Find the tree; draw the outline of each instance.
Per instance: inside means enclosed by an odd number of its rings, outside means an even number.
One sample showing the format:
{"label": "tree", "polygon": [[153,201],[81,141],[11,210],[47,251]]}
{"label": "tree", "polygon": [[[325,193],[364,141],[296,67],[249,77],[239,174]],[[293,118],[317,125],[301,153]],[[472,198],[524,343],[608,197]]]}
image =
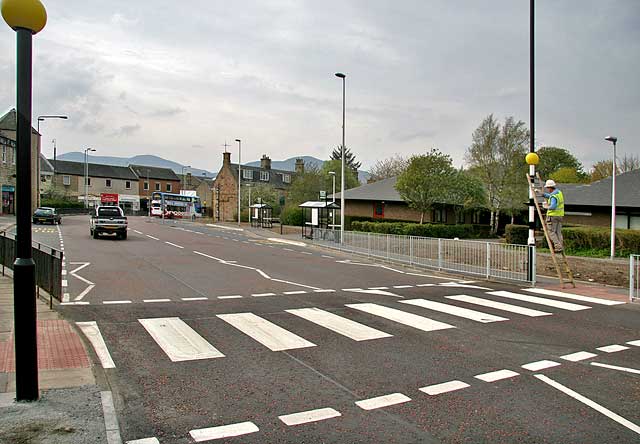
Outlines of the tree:
{"label": "tree", "polygon": [[396,154],[393,156],[382,160],[378,160],[371,169],[369,181],[373,182],[389,178],[398,176],[406,170],[409,164],[409,159]]}
{"label": "tree", "polygon": [[424,222],[424,213],[431,210],[435,205],[445,203],[450,199],[453,184],[457,175],[457,170],[453,167],[451,157],[435,149],[433,149],[425,155],[416,155],[411,157],[408,168],[398,177],[395,187],[404,201],[412,208],[421,213],[420,223]]}
{"label": "tree", "polygon": [[[351,152],[349,148],[346,148],[345,153],[345,171],[348,167],[356,172],[361,166],[361,162],[357,162],[355,155]],[[343,147],[339,146],[333,150],[329,160],[340,160],[341,162],[342,156],[342,148]]]}
{"label": "tree", "polygon": [[590,174],[590,178],[591,182],[597,181],[611,176],[613,169],[613,160],[601,160],[594,164]]}
{"label": "tree", "polygon": [[[336,193],[340,192],[341,188],[341,160],[331,160],[323,163],[321,173],[324,179],[324,186],[322,189],[326,191],[328,195],[332,193],[333,180],[329,172],[333,171],[336,175],[335,179],[336,183]],[[360,185],[356,172],[350,168],[345,168],[345,189],[350,189]]]}
{"label": "tree", "polygon": [[640,169],[640,158],[637,156],[625,154],[617,163],[618,168],[620,173],[624,173]]}
{"label": "tree", "polygon": [[272,185],[266,184],[252,184],[250,191],[245,185],[243,188],[241,198],[241,208],[244,210],[249,207],[249,193],[251,196],[251,204],[259,203],[259,198],[262,203],[266,203],[272,206],[274,210],[274,214],[279,214],[280,210],[280,194]]}
{"label": "tree", "polygon": [[459,170],[454,177],[447,202],[453,205],[456,212],[476,208],[484,208],[487,204],[487,195],[485,187],[477,177],[468,171],[463,170]]}
{"label": "tree", "polygon": [[540,160],[537,170],[542,178],[547,178],[553,173],[563,168],[571,168],[582,174],[584,168],[577,158],[566,149],[557,147],[543,147],[537,150]]}
{"label": "tree", "polygon": [[587,183],[590,177],[586,174],[578,171],[574,168],[568,167],[563,167],[554,172],[547,177],[559,183],[566,183],[570,184],[581,183]]}
{"label": "tree", "polygon": [[[332,191],[332,177],[328,173],[333,170],[336,174],[336,192],[340,192],[341,180],[340,161],[336,160],[332,160],[323,163],[322,169],[313,165],[305,166],[304,173],[296,175],[288,192],[287,205],[297,205],[310,200],[318,200],[320,191],[327,191],[327,195],[330,195]],[[359,185],[356,173],[350,169],[345,169],[345,188],[349,189]]]}
{"label": "tree", "polygon": [[523,121],[515,121],[513,117],[508,117],[502,125],[492,115],[488,115],[473,133],[472,138],[472,144],[467,151],[466,158],[470,166],[470,171],[478,177],[486,188],[489,208],[491,212],[491,228],[494,233],[498,230],[499,215],[504,212],[512,216],[523,208],[527,198],[527,185],[525,177],[527,169],[524,158],[528,151],[528,144],[529,132]]}

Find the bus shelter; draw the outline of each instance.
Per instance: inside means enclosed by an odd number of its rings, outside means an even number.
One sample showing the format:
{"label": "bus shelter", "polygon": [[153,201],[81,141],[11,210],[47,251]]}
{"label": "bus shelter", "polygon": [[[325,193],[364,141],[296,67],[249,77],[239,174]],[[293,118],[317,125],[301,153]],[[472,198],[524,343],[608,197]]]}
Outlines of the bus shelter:
{"label": "bus shelter", "polygon": [[329,201],[308,201],[298,206],[302,209],[302,238],[313,239],[314,229],[336,229],[340,227],[340,207],[337,203]]}
{"label": "bus shelter", "polygon": [[252,227],[261,228],[272,228],[273,224],[273,219],[272,215],[273,209],[269,204],[263,203],[259,203],[250,205],[250,222]]}

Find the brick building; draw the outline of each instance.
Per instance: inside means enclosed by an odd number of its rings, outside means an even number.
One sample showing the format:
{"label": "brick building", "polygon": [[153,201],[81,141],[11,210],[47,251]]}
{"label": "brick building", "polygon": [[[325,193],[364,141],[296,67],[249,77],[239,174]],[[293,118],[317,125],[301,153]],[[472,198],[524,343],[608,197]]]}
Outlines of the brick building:
{"label": "brick building", "polygon": [[195,191],[201,202],[203,209],[203,215],[210,217],[212,217],[213,199],[214,201],[213,192],[213,185],[214,179],[205,176],[199,177],[188,173],[181,176],[181,183],[182,190],[186,190]]}
{"label": "brick building", "polygon": [[140,208],[144,211],[148,211],[148,203],[151,197],[151,194],[155,191],[179,194],[181,189],[181,181],[179,176],[171,169],[158,167],[138,165],[129,165],[129,167],[139,179],[139,185],[138,194],[140,197]]}

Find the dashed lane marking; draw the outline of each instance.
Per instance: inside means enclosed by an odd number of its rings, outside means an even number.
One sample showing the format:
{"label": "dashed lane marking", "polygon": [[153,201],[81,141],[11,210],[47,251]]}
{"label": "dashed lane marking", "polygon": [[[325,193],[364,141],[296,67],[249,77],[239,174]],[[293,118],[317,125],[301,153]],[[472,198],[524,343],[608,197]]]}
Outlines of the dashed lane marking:
{"label": "dashed lane marking", "polygon": [[208,297],[190,297],[188,298],[181,298],[182,301],[188,301],[186,302],[193,301],[205,301],[209,299]]}
{"label": "dashed lane marking", "polygon": [[629,349],[629,347],[624,346],[616,344],[612,344],[614,345],[610,345],[597,348],[597,350],[608,353],[612,353],[621,351]]}
{"label": "dashed lane marking", "polygon": [[143,234],[143,233],[137,230],[132,230],[136,233],[139,234]]}
{"label": "dashed lane marking", "polygon": [[576,362],[592,358],[598,355],[596,354],[584,351],[581,351],[561,356],[560,355],[560,359],[566,360],[572,362]]}
{"label": "dashed lane marking", "polygon": [[154,240],[159,241],[159,238],[149,235],[147,235],[145,236]]}
{"label": "dashed lane marking", "polygon": [[522,365],[521,367],[527,370],[534,371],[538,371],[558,366],[562,365],[561,364],[557,362],[548,360],[541,360],[543,361],[539,361],[526,364]]}
{"label": "dashed lane marking", "polygon": [[240,295],[229,295],[227,296],[218,296],[217,299],[223,299],[221,300],[230,299],[239,299],[244,297]]}
{"label": "dashed lane marking", "polygon": [[504,370],[500,370],[478,375],[474,376],[476,378],[489,383],[494,382],[501,380],[515,377],[519,375],[519,373],[506,369],[502,369]]}
{"label": "dashed lane marking", "polygon": [[167,241],[164,242],[169,245],[180,249],[184,249],[184,247]]}
{"label": "dashed lane marking", "polygon": [[196,442],[201,442],[221,439],[245,435],[248,434],[258,432],[259,428],[252,422],[244,422],[240,423],[232,424],[227,425],[193,430],[189,432],[192,438]]}
{"label": "dashed lane marking", "polygon": [[130,300],[113,300],[109,301],[103,301],[103,304],[108,305],[126,304],[130,304],[133,302]]}
{"label": "dashed lane marking", "polygon": [[143,302],[148,303],[156,303],[167,302],[171,302],[171,299],[165,299],[159,298],[161,299],[144,299]]}
{"label": "dashed lane marking", "polygon": [[254,294],[251,294],[252,297],[263,297],[272,296],[276,296],[276,294],[274,293],[258,293]]}
{"label": "dashed lane marking", "polygon": [[303,290],[299,290],[297,291],[291,291],[283,292],[284,295],[288,295],[305,294],[309,292]]}
{"label": "dashed lane marking", "polygon": [[434,396],[449,392],[458,390],[470,387],[470,385],[462,381],[456,380],[446,382],[420,388],[419,390],[429,395]]}
{"label": "dashed lane marking", "polygon": [[365,410],[372,410],[385,407],[399,404],[404,403],[411,401],[411,398],[403,394],[399,393],[394,393],[392,394],[386,395],[359,401],[356,401],[355,404],[359,407]]}
{"label": "dashed lane marking", "polygon": [[341,416],[341,413],[332,408],[324,408],[285,415],[277,417],[286,425],[291,426],[320,421],[329,419]]}
{"label": "dashed lane marking", "polygon": [[635,374],[640,374],[640,370],[636,369],[629,368],[612,365],[601,363],[595,362],[591,362],[590,365],[601,367],[630,373]]}

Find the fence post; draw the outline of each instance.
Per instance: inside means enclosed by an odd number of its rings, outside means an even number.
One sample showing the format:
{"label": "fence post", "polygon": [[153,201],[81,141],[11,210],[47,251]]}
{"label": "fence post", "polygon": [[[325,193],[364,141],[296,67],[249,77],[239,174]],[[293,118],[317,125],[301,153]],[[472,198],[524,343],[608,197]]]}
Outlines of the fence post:
{"label": "fence post", "polygon": [[634,273],[635,275],[635,268],[634,270],[635,265],[634,256],[630,254],[630,258],[629,269],[630,267],[629,278],[630,283],[629,290],[629,294],[630,302],[634,302],[635,284],[635,279]]}
{"label": "fence post", "polygon": [[489,280],[491,276],[491,246],[489,242],[487,242],[486,245],[486,279]]}
{"label": "fence post", "polygon": [[529,247],[533,250],[531,254],[532,262],[533,262],[532,267],[532,277],[531,275],[532,281],[532,286],[535,287],[537,280],[537,258],[536,247],[537,246],[533,245]]}
{"label": "fence post", "polygon": [[410,265],[413,265],[413,236],[410,236],[409,239],[409,261]]}
{"label": "fence post", "polygon": [[440,238],[438,238],[438,266],[439,270],[442,270],[443,259],[442,252],[442,239]]}
{"label": "fence post", "polygon": [[387,254],[387,258],[389,261],[390,257],[390,235],[388,234],[386,234],[386,238],[387,240],[386,244]]}
{"label": "fence post", "polygon": [[6,233],[4,230],[2,233],[2,276],[5,276],[5,264],[6,260],[5,255]]}
{"label": "fence post", "polygon": [[370,237],[371,232],[367,232],[367,255],[369,258],[371,254]]}

